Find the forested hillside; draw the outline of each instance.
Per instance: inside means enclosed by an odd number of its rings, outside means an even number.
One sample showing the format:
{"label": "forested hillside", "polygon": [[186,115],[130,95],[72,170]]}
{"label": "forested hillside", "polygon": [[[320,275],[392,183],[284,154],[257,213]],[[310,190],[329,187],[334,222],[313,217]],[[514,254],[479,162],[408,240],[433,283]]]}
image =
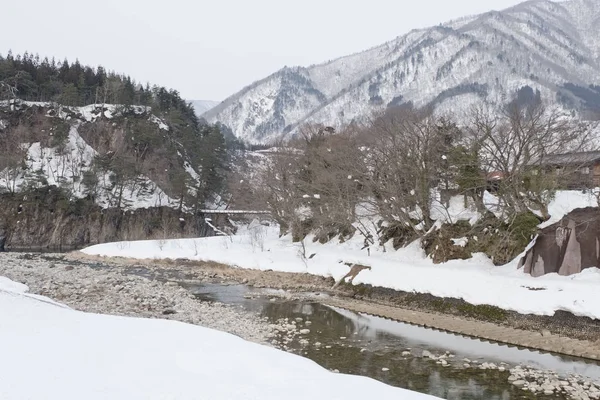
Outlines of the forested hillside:
{"label": "forested hillside", "polygon": [[77,60],[71,63],[66,59],[62,61],[51,60],[27,53],[15,56],[9,52],[6,56],[0,55],[0,75],[1,99],[18,98],[26,101],[47,102],[55,102],[68,106],[80,106],[99,103],[152,106],[163,112],[177,110],[192,120],[194,116],[193,108],[182,99],[177,91],[149,84],[142,85],[128,76],[107,71],[103,66],[94,67],[80,64]]}
{"label": "forested hillside", "polygon": [[[0,190],[12,192],[53,184],[59,186],[76,197],[87,196],[105,199],[99,204],[106,206],[135,208],[136,204],[151,205],[168,205],[180,208],[202,207],[207,203],[218,202],[220,192],[223,187],[227,161],[227,144],[219,128],[198,119],[191,104],[182,99],[177,91],[154,85],[137,83],[131,77],[111,72],[100,66],[96,68],[67,60],[59,62],[27,53],[14,56],[10,53],[0,57],[0,156]],[[155,204],[138,201],[141,196],[151,197],[163,192],[165,200]]]}
{"label": "forested hillside", "polygon": [[196,237],[211,234],[213,225],[194,212],[199,209],[223,206],[229,159],[235,143],[230,132],[222,132],[221,127],[198,119],[191,104],[182,99],[177,91],[154,85],[138,83],[128,76],[66,60],[59,62],[27,54],[0,56],[0,241],[8,247],[76,247],[105,241],[176,237]]}

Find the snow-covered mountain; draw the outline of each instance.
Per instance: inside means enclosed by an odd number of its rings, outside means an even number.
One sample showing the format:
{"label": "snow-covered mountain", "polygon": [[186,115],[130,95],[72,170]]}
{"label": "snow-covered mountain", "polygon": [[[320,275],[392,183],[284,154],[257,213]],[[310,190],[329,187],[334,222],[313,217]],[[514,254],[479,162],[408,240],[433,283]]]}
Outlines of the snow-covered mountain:
{"label": "snow-covered mountain", "polygon": [[426,29],[414,30],[380,46],[319,65],[285,68],[245,88],[202,115],[210,122],[220,122],[230,127],[238,138],[252,143],[265,143],[291,134],[303,123],[316,122],[339,126],[389,106],[410,102],[417,106],[434,104],[438,113],[452,112],[455,116],[467,110],[471,104],[484,100],[492,104],[503,104],[521,88],[527,86],[540,91],[542,97],[567,109],[600,110],[600,0],[570,0],[563,2],[531,0],[500,12],[494,11],[453,21]]}
{"label": "snow-covered mountain", "polygon": [[194,108],[196,115],[200,116],[206,112],[210,110],[219,104],[219,102],[210,100],[193,100],[189,101],[191,102]]}

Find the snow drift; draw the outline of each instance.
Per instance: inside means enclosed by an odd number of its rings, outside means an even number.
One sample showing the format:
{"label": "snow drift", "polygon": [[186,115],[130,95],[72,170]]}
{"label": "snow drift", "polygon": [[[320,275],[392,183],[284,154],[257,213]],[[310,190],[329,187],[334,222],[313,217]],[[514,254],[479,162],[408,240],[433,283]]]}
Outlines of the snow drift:
{"label": "snow drift", "polygon": [[27,294],[25,286],[0,277],[0,398],[14,400],[36,399],[61,400],[121,400],[208,399],[212,400],[249,399],[320,399],[337,400],[364,399],[370,396],[412,400],[434,398],[392,387],[368,378],[330,373],[310,360],[260,345],[247,342],[232,335],[196,326],[172,321],[128,318],[83,313],[62,307],[48,299]]}

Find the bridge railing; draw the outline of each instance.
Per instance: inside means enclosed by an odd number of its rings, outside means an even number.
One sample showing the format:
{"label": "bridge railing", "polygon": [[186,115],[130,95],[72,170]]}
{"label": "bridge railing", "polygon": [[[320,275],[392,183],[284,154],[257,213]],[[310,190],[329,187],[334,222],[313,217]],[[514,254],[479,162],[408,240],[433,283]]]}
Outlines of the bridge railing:
{"label": "bridge railing", "polygon": [[259,210],[224,210],[205,209],[201,210],[198,210],[199,213],[206,214],[260,214],[265,215],[270,213],[269,211]]}

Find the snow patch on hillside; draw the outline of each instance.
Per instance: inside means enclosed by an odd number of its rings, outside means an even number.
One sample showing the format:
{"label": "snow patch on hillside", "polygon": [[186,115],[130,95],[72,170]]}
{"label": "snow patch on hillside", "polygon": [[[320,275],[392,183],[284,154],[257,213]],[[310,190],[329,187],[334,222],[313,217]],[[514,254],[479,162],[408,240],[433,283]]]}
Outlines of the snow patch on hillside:
{"label": "snow patch on hillside", "polygon": [[[39,186],[54,185],[68,190],[74,198],[84,198],[89,194],[82,180],[83,174],[91,170],[93,158],[97,155],[96,151],[86,143],[77,131],[77,126],[71,126],[68,139],[63,149],[43,147],[40,142],[25,144],[27,151],[25,168],[14,175],[5,170],[0,172],[0,187],[13,192],[22,191],[26,185]],[[121,204],[126,209],[133,209],[160,206],[177,206],[178,202],[171,198],[147,177],[140,175],[133,181],[125,186],[121,199]],[[100,187],[95,201],[102,207],[112,207],[117,204],[119,196],[119,188],[112,185],[110,177],[112,173],[97,175]]]}
{"label": "snow patch on hillside", "polygon": [[169,128],[167,124],[159,118],[154,115],[151,115],[149,118],[150,121],[156,124],[159,128],[159,129],[167,131],[169,130]]}
{"label": "snow patch on hillside", "polygon": [[[39,187],[54,185],[68,191],[73,198],[85,198],[90,194],[83,181],[84,174],[92,170],[92,163],[98,152],[88,145],[78,132],[78,128],[83,121],[93,122],[100,118],[112,119],[126,111],[145,116],[151,108],[143,106],[127,106],[102,104],[96,104],[80,107],[70,107],[58,106],[48,103],[17,101],[4,101],[2,105],[17,108],[34,106],[48,108],[47,113],[58,116],[71,124],[67,140],[63,147],[45,147],[39,142],[21,144],[27,151],[23,166],[18,169],[5,169],[0,172],[0,191],[18,192],[30,187]],[[154,182],[146,176],[140,175],[126,184],[121,194],[120,188],[111,182],[112,172],[96,175],[100,186],[94,196],[97,204],[105,208],[119,206],[125,209],[131,209],[166,206],[177,208],[180,202],[171,198]],[[164,131],[170,130],[163,120],[151,114],[148,119]],[[199,176],[188,163],[185,170],[194,178],[199,180]]]}
{"label": "snow patch on hillside", "polygon": [[[290,138],[303,123],[321,123],[338,128],[353,121],[359,121],[392,104],[411,102],[418,107],[432,103],[440,108],[439,113],[450,114],[459,119],[476,103],[485,102],[492,106],[500,106],[510,100],[520,88],[527,85],[540,92],[543,99],[571,113],[571,106],[557,102],[557,94],[567,82],[586,88],[591,84],[600,85],[600,23],[600,5],[590,0],[570,0],[559,4],[548,1],[527,2],[503,11],[468,17],[426,29],[415,30],[382,45],[325,63],[306,67],[285,68],[251,85],[229,98],[205,115],[209,122],[220,122],[228,126],[238,138],[255,143],[266,143],[281,137]],[[298,79],[284,79],[291,74]],[[567,91],[564,96],[576,95]]]}

